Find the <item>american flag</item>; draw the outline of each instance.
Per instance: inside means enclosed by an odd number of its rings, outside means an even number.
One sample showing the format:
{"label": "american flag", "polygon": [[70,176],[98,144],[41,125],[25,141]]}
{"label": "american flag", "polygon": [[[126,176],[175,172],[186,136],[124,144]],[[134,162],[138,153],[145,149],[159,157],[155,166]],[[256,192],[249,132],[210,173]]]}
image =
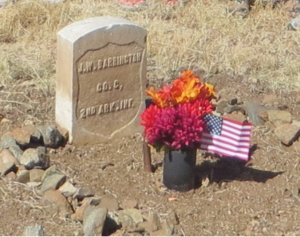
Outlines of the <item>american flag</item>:
{"label": "american flag", "polygon": [[201,141],[200,149],[215,153],[223,156],[241,159],[241,160],[248,161],[249,157],[249,153],[251,137],[252,124],[248,122],[241,122],[219,117],[212,114],[208,114],[204,116],[204,120],[206,124],[206,128],[203,134]]}

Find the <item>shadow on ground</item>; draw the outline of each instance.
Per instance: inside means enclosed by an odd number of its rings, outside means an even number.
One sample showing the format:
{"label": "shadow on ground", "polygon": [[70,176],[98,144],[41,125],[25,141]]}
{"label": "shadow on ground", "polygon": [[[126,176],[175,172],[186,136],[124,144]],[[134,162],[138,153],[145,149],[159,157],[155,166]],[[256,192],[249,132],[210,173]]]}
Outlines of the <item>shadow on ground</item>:
{"label": "shadow on ground", "polygon": [[215,161],[204,161],[200,164],[196,166],[195,175],[196,182],[197,186],[194,188],[198,188],[201,186],[201,182],[204,177],[209,177],[210,182],[214,182],[218,183],[234,181],[234,180],[243,181],[266,182],[266,181],[275,177],[283,173],[283,171],[277,172],[261,170],[253,168],[246,162],[234,159],[226,158],[227,159],[222,158]]}

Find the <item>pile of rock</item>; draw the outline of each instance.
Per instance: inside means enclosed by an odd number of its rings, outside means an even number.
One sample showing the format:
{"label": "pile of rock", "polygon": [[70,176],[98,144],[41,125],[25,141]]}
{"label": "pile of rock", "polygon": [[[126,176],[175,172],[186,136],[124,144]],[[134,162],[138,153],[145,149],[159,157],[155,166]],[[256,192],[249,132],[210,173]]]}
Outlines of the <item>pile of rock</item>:
{"label": "pile of rock", "polygon": [[[134,199],[127,199],[122,202],[120,207],[117,199],[105,196],[101,198],[97,197],[88,189],[81,187],[77,187],[73,180],[57,169],[56,165],[51,165],[48,150],[57,148],[65,144],[67,137],[67,133],[60,131],[54,126],[44,126],[36,127],[31,124],[22,128],[17,128],[10,132],[8,132],[1,137],[0,148],[0,169],[1,175],[9,179],[26,184],[37,192],[42,195],[44,199],[52,203],[55,207],[59,217],[71,219],[83,223],[83,235],[102,235],[102,233],[109,234],[119,230],[130,235],[134,234],[159,235],[172,235],[174,232],[174,226],[178,224],[178,219],[176,214],[173,210],[168,215],[161,219],[157,213],[144,213],[138,207],[138,201]],[[43,227],[38,225],[36,226],[29,226],[24,230],[24,235],[43,235]]]}
{"label": "pile of rock", "polygon": [[291,146],[293,143],[298,153],[300,150],[300,141],[297,141],[300,135],[300,121],[292,117],[292,114],[286,110],[289,106],[279,104],[275,95],[265,95],[261,103],[258,102],[242,101],[236,98],[225,100],[221,99],[215,102],[216,108],[216,114],[221,116],[227,118],[243,122],[247,120],[252,122],[254,126],[260,126],[265,125],[269,127],[269,131],[274,133],[279,140],[286,146]]}

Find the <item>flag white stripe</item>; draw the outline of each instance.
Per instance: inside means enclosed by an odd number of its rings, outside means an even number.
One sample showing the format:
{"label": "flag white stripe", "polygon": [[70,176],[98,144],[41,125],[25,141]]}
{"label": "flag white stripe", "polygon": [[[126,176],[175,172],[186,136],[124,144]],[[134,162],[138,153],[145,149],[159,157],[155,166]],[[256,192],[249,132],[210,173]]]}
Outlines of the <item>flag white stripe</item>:
{"label": "flag white stripe", "polygon": [[212,145],[217,147],[221,147],[225,149],[227,149],[243,152],[248,152],[249,150],[249,148],[235,146],[227,144],[225,144],[214,139],[215,140],[206,139],[202,139],[203,144],[207,144]]}
{"label": "flag white stripe", "polygon": [[201,145],[201,149],[207,150],[211,152],[213,152],[220,153],[220,154],[234,157],[238,157],[244,160],[248,160],[248,156],[249,156],[248,154],[240,153],[229,151],[225,149],[220,148],[215,146],[207,145]]}
{"label": "flag white stripe", "polygon": [[250,139],[242,140],[236,141],[238,140],[229,139],[225,137],[214,135],[212,135],[208,133],[203,133],[202,139],[210,140],[215,139],[217,139],[223,141],[227,143],[231,143],[232,145],[241,146],[249,146]]}
{"label": "flag white stripe", "polygon": [[252,129],[252,125],[249,125],[237,124],[233,122],[229,121],[225,119],[223,119],[223,126],[229,125],[228,126],[236,128],[238,130],[243,130],[250,129],[250,130]]}

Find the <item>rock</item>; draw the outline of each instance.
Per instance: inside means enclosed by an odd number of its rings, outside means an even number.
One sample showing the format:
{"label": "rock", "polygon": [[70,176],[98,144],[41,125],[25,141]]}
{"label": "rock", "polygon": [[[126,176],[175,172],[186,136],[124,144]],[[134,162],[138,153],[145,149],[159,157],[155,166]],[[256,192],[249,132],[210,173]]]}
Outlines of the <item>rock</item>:
{"label": "rock", "polygon": [[17,167],[12,161],[8,161],[4,163],[1,159],[0,162],[0,171],[1,175],[5,175],[11,172],[17,172]]}
{"label": "rock", "polygon": [[34,148],[30,148],[24,151],[24,152],[20,159],[20,163],[25,166],[26,169],[31,169],[35,168],[46,169],[48,168],[50,164],[50,160],[48,155],[47,153],[47,149],[44,147],[40,146],[35,149]]}
{"label": "rock", "polygon": [[137,224],[141,222],[143,222],[143,217],[140,210],[132,208],[128,208],[130,209],[127,209],[119,211],[119,217],[121,222],[124,223],[121,220],[120,216],[125,215],[129,216],[130,217],[131,217],[135,224]]}
{"label": "rock", "polygon": [[29,171],[30,181],[31,182],[41,182],[45,173],[45,171],[41,169],[33,169]]}
{"label": "rock", "polygon": [[78,188],[76,192],[73,197],[75,200],[75,198],[79,200],[82,200],[87,197],[91,197],[94,196],[94,192],[93,194],[89,189],[85,188]]}
{"label": "rock", "polygon": [[233,99],[228,100],[228,104],[231,105],[236,105],[238,101],[238,99],[237,98],[233,98]]}
{"label": "rock", "polygon": [[18,170],[17,175],[17,176],[16,180],[21,183],[26,183],[30,181],[30,177],[29,172],[28,170]]}
{"label": "rock", "polygon": [[115,232],[117,229],[121,228],[121,224],[118,217],[116,213],[118,212],[116,212],[108,211],[108,213],[105,223],[105,231],[111,233],[111,232]]}
{"label": "rock", "polygon": [[264,97],[262,101],[262,104],[267,105],[271,105],[275,102],[277,101],[277,96],[273,94],[266,94],[268,95],[264,95]]}
{"label": "rock", "polygon": [[287,112],[289,111],[275,110],[269,110],[267,111],[268,115],[268,120],[272,122],[274,124],[277,120],[287,123],[291,123],[292,121],[292,117],[291,113]]}
{"label": "rock", "polygon": [[150,230],[149,231],[151,232],[156,231],[162,228],[162,227],[158,214],[155,212],[151,212],[149,215],[148,221],[149,221]]}
{"label": "rock", "polygon": [[45,192],[48,190],[55,190],[62,186],[62,184],[66,181],[66,177],[63,173],[58,170],[57,170],[55,166],[52,166],[46,170],[43,177],[41,187],[41,192]]}
{"label": "rock", "polygon": [[41,184],[41,182],[27,182],[26,185],[31,188],[35,188],[40,186]]}
{"label": "rock", "polygon": [[[99,205],[100,201],[100,198],[92,197],[87,197],[89,198],[84,198],[81,205],[77,207],[74,214],[72,214],[71,219],[81,221],[83,221],[83,216],[86,209],[89,205],[94,206],[95,206]],[[76,198],[75,200],[77,200]]]}
{"label": "rock", "polygon": [[138,201],[135,199],[131,198],[127,198],[123,200],[122,205],[121,205],[123,209],[134,208],[138,208]]}
{"label": "rock", "polygon": [[66,197],[72,197],[76,192],[78,188],[75,187],[70,181],[71,180],[67,180],[59,189],[60,192]]}
{"label": "rock", "polygon": [[225,114],[221,117],[234,120],[242,122],[247,121],[247,120],[244,114],[240,112],[234,112],[230,114]]}
{"label": "rock", "polygon": [[251,102],[245,101],[246,108],[249,119],[255,126],[259,126],[264,124],[264,121],[260,118],[259,114],[263,112],[268,111],[268,108],[265,107],[256,102]]}
{"label": "rock", "polygon": [[119,206],[118,201],[114,198],[107,197],[103,197],[101,200],[100,204],[99,205],[100,207],[104,207],[108,209],[108,211],[117,211],[119,210]]}
{"label": "rock", "polygon": [[71,213],[72,213],[72,209],[66,198],[63,196],[59,190],[47,190],[44,194],[44,198],[54,204],[58,209],[59,215],[62,217],[70,217]]}
{"label": "rock", "polygon": [[38,129],[41,133],[43,138],[44,145],[47,147],[53,148],[57,148],[66,142],[64,138],[57,129],[56,127],[52,126],[45,126],[47,125],[38,127]]}
{"label": "rock", "polygon": [[98,207],[92,206],[88,206],[84,213],[83,224],[83,231],[85,236],[102,236],[102,233],[107,214],[108,210],[105,208]]}
{"label": "rock", "polygon": [[174,231],[174,226],[172,224],[168,223],[169,222],[165,219],[163,220],[162,221],[162,229],[152,232],[150,232],[150,235],[153,236],[169,236],[173,235]]}
{"label": "rock", "polygon": [[8,149],[10,147],[14,145],[17,145],[15,140],[13,136],[10,132],[5,133],[4,135],[2,135],[0,143],[0,148],[4,149]]}
{"label": "rock", "polygon": [[217,104],[216,108],[216,112],[222,115],[224,114],[225,110],[228,106],[228,105],[227,101],[223,100],[222,100]]}
{"label": "rock", "polygon": [[13,157],[16,157],[19,162],[20,160],[20,159],[23,153],[23,150],[17,145],[13,145],[9,147],[10,152],[15,156]]}
{"label": "rock", "polygon": [[16,165],[20,165],[19,161],[18,161],[8,149],[2,149],[0,153],[0,160],[5,163],[9,162],[9,161],[15,164]]}
{"label": "rock", "polygon": [[42,137],[40,132],[35,126],[29,125],[22,128],[17,128],[12,131],[12,135],[18,144],[22,146],[28,146],[30,143],[41,144],[41,139]]}
{"label": "rock", "polygon": [[37,225],[33,226],[27,226],[23,234],[23,236],[44,236],[44,232],[42,226],[40,225]]}
{"label": "rock", "polygon": [[294,124],[284,124],[275,128],[274,132],[279,139],[284,145],[289,146],[296,140],[297,140],[300,134],[300,127]]}
{"label": "rock", "polygon": [[123,213],[119,213],[119,219],[118,217],[119,222],[122,226],[124,229],[129,230],[133,230],[137,227],[137,223],[135,223],[135,221],[128,215]]}
{"label": "rock", "polygon": [[16,180],[17,177],[15,172],[12,171],[10,172],[7,174],[6,173],[6,178],[8,178],[10,180]]}

